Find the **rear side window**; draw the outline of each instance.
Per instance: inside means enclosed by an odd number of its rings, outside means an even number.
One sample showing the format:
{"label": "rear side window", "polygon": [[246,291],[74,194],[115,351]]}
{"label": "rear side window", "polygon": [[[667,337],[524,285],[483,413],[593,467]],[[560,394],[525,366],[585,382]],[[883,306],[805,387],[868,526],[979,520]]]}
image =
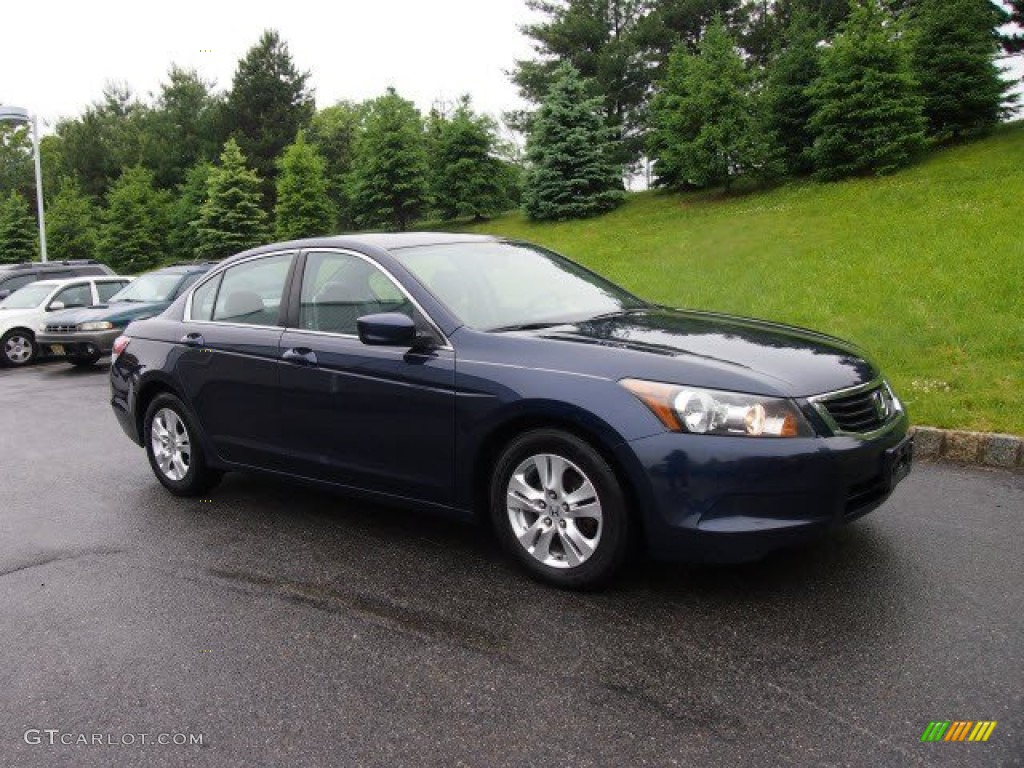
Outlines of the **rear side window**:
{"label": "rear side window", "polygon": [[37,273],[31,272],[13,277],[6,280],[0,280],[0,290],[6,290],[12,292],[39,279]]}
{"label": "rear side window", "polygon": [[285,285],[293,254],[278,254],[249,261],[227,269],[223,274],[215,302],[213,316],[214,321],[272,326],[277,325]]}
{"label": "rear side window", "polygon": [[190,319],[208,321],[212,319],[214,304],[219,286],[223,275],[219,275],[214,278],[206,282],[196,289],[192,295]]}
{"label": "rear side window", "polygon": [[100,303],[106,303],[115,293],[128,284],[129,281],[113,281],[111,282],[97,282],[96,287]]}

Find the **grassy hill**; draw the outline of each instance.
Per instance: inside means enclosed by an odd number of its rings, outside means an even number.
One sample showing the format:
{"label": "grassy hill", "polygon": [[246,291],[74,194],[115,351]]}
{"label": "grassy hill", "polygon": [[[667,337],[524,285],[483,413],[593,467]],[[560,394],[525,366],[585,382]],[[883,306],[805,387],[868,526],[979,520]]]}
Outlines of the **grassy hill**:
{"label": "grassy hill", "polygon": [[891,177],[826,184],[803,182],[748,195],[640,193],[632,196],[620,210],[595,220],[537,225],[516,214],[500,218],[470,229],[532,240],[560,251],[659,303],[762,317],[821,330],[860,343],[880,362],[909,408],[914,423],[1024,434],[1024,123],[1014,123],[987,140],[938,152],[917,166]]}

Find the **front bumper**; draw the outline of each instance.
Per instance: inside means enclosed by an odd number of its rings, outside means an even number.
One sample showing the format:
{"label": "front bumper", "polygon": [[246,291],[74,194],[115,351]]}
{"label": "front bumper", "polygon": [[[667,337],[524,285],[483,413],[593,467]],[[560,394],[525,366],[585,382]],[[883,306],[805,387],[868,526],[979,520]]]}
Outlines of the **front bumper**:
{"label": "front bumper", "polygon": [[869,440],[852,437],[765,439],[718,437],[665,433],[633,441],[620,447],[620,458],[629,470],[644,512],[644,526],[649,550],[655,558],[699,562],[738,562],[756,559],[776,549],[801,543],[877,509],[891,494],[894,479],[901,479],[903,466],[894,468],[894,462],[904,461],[908,470],[912,447],[905,444],[908,421],[903,413],[885,433]]}
{"label": "front bumper", "polygon": [[36,343],[52,350],[54,345],[62,347],[65,355],[74,356],[110,355],[114,340],[124,331],[119,328],[97,331],[57,333],[53,332],[39,332],[36,336]]}

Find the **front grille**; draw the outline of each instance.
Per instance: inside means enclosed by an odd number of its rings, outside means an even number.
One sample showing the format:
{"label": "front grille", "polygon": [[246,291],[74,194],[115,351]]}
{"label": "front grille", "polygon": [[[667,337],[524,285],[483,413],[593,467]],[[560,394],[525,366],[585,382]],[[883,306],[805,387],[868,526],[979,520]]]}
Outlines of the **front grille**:
{"label": "front grille", "polygon": [[71,333],[77,331],[77,325],[49,324],[46,327],[46,332],[51,333]]}
{"label": "front grille", "polygon": [[819,402],[839,431],[850,433],[867,433],[882,427],[894,413],[894,403],[890,392],[883,383],[874,387],[850,394],[823,398]]}

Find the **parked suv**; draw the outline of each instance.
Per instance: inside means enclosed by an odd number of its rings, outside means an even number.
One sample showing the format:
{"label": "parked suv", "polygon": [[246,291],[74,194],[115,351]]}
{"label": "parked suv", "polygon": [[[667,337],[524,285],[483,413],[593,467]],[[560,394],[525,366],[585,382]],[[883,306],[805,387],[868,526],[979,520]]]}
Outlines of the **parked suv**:
{"label": "parked suv", "polygon": [[44,262],[28,262],[9,265],[0,265],[0,300],[5,299],[15,291],[24,286],[43,279],[56,280],[82,276],[103,275],[115,275],[114,271],[106,265],[91,259]]}
{"label": "parked suv", "polygon": [[69,309],[46,316],[37,328],[37,344],[48,347],[52,353],[65,356],[68,362],[77,366],[91,366],[102,356],[110,354],[113,342],[125,327],[134,320],[152,317],[161,313],[185,290],[217,262],[202,262],[176,265],[142,274],[122,290],[110,297],[106,304],[82,309]]}
{"label": "parked suv", "polygon": [[27,365],[37,356],[38,346],[35,336],[35,330],[47,317],[60,310],[77,307],[89,307],[106,301],[131,282],[132,278],[116,276],[91,277],[57,280],[38,280],[15,291],[0,303],[0,364],[11,366]]}

